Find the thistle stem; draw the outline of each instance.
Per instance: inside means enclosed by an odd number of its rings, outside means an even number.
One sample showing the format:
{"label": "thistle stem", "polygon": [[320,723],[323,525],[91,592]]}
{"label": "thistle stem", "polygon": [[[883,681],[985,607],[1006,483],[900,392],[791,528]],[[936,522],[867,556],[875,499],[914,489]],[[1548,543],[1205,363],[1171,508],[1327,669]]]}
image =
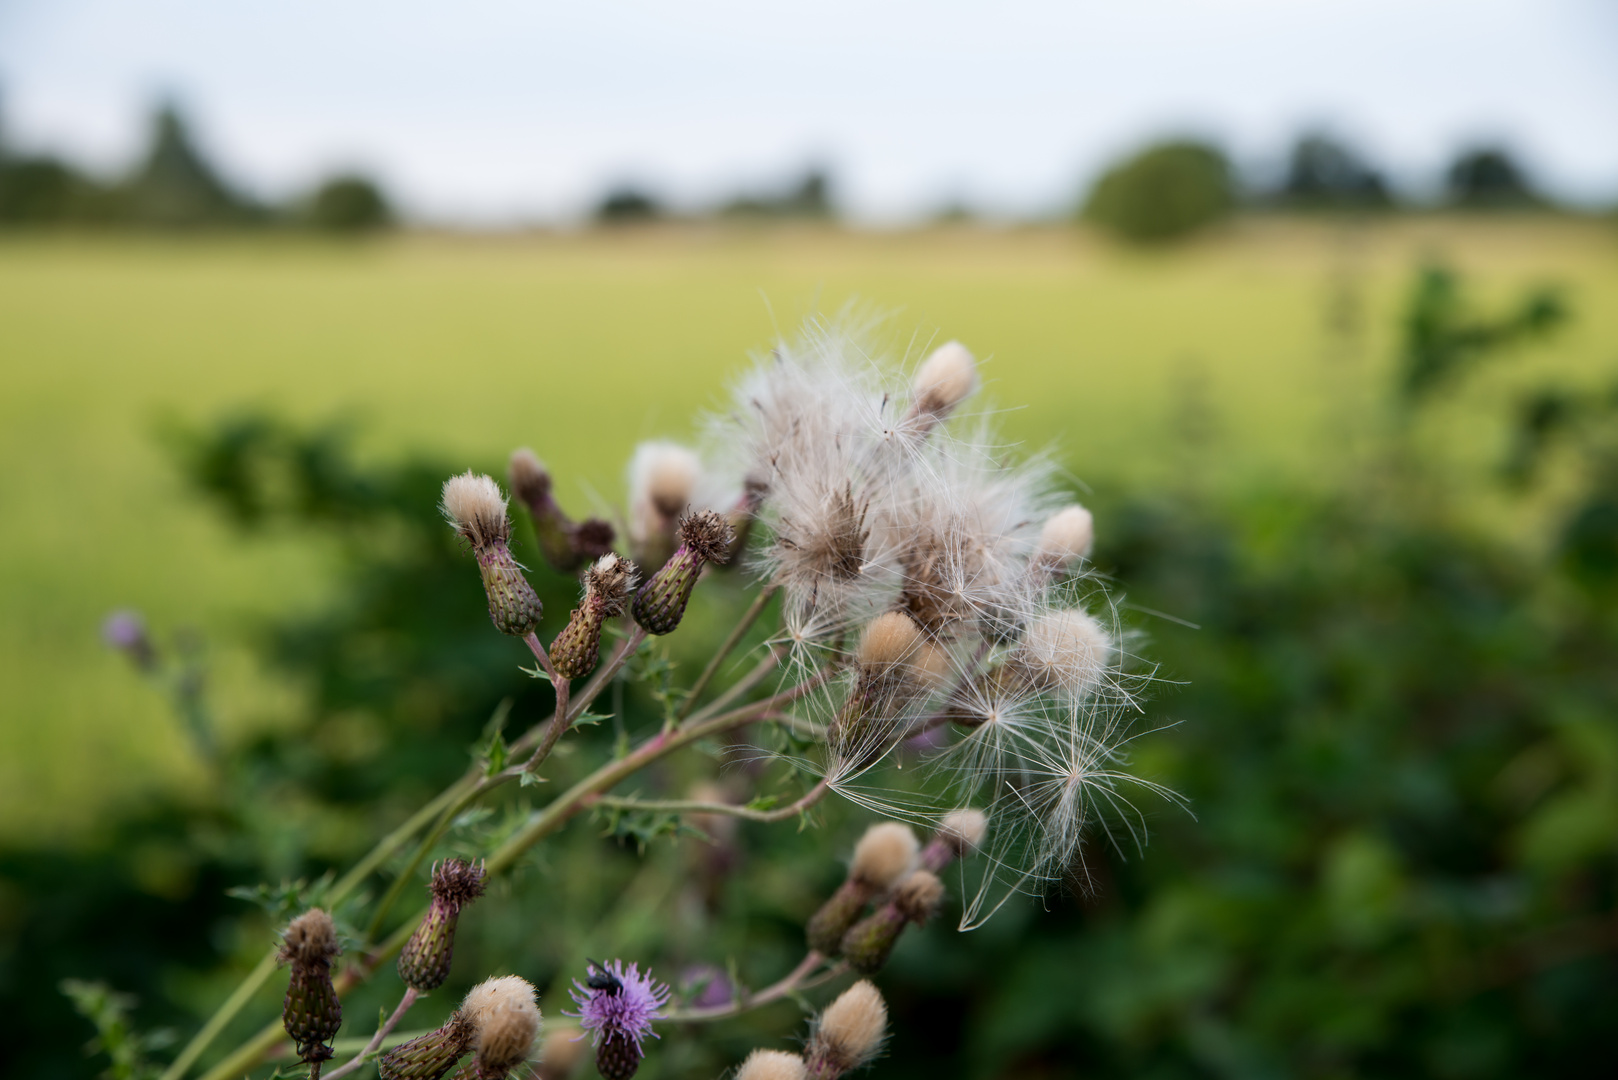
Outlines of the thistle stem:
{"label": "thistle stem", "polygon": [[[476,776],[468,775],[449,787],[383,839],[335,885],[324,900],[333,907],[347,897],[381,864],[463,792],[467,786],[477,784]],[[275,970],[278,950],[272,948],[190,1041],[162,1075],[161,1080],[179,1080],[212,1041],[246,1004]]]}
{"label": "thistle stem", "polygon": [[746,611],[705,667],[691,688],[685,701],[675,719],[675,725],[683,722],[693,709],[698,698],[717,672],[722,663],[760,616],[765,606],[779,588],[773,583],[764,586]]}
{"label": "thistle stem", "polygon": [[712,702],[690,718],[692,723],[705,721],[758,684],[770,671],[778,665],[785,652],[785,646],[779,644],[771,647],[764,657],[741,679]]}
{"label": "thistle stem", "polygon": [[350,1061],[327,1075],[327,1080],[334,1080],[358,1069],[380,1048],[383,1041],[418,998],[418,991],[413,987],[407,987],[396,1009],[378,1029],[366,1046]]}
{"label": "thistle stem", "polygon": [[799,991],[815,987],[848,971],[847,963],[839,962],[816,974],[811,975],[825,960],[820,953],[811,950],[793,971],[772,985],[756,993],[742,996],[728,1005],[671,1011],[665,1018],[670,1021],[687,1023],[716,1021],[733,1017],[774,1002]]}
{"label": "thistle stem", "polygon": [[[524,828],[494,852],[485,864],[492,877],[509,870],[526,850],[553,833],[585,807],[590,796],[600,794],[651,763],[702,738],[751,723],[764,714],[811,691],[829,677],[833,669],[828,667],[806,681],[775,695],[684,727],[674,733],[659,733],[625,757],[604,764],[536,814]],[[232,1080],[261,1060],[285,1034],[281,1021],[276,1019],[203,1076],[202,1080]],[[414,917],[405,921],[385,942],[345,969],[336,986],[340,996],[369,977],[379,965],[401,949],[427,910],[424,906]],[[223,1028],[274,970],[273,953],[260,976],[239,988],[231,1000],[241,999],[222,1020],[216,1013],[217,1028]],[[459,802],[465,804],[513,776],[514,769],[477,783]],[[604,687],[613,672],[600,672],[571,708],[577,713]],[[612,661],[619,668],[645,637],[644,632],[632,633]],[[462,806],[442,815],[431,843]],[[163,1080],[177,1080],[185,1070],[172,1067]],[[202,1042],[186,1063],[187,1067],[207,1042]]]}
{"label": "thistle stem", "polygon": [[771,823],[788,820],[817,803],[829,791],[829,781],[822,779],[800,798],[787,806],[770,810],[764,810],[724,803],[687,800],[641,800],[632,798],[601,796],[595,799],[592,804],[617,808],[682,813],[700,813],[732,816],[755,822]]}
{"label": "thistle stem", "polygon": [[484,794],[503,783],[509,778],[503,773],[491,777],[479,778],[469,790],[443,808],[434,826],[422,839],[407,865],[396,877],[378,904],[367,927],[364,940],[369,943],[375,940],[387,915],[403,890],[437,842],[459,814]]}

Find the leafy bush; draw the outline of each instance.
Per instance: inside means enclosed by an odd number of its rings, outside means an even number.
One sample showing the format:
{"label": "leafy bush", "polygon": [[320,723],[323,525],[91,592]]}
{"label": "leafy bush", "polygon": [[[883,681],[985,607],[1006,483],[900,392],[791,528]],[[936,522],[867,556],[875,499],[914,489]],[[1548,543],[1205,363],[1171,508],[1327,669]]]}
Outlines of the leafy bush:
{"label": "leafy bush", "polygon": [[1222,153],[1211,145],[1186,140],[1155,145],[1108,169],[1094,185],[1082,209],[1082,216],[1124,239],[1139,243],[1160,243],[1180,239],[1225,217],[1235,206],[1234,186],[1229,164]]}

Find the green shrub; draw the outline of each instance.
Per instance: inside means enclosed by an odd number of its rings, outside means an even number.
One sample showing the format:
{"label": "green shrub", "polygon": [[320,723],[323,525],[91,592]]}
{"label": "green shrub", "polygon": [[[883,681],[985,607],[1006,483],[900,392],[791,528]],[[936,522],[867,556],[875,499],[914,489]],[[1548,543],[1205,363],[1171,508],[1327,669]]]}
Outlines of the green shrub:
{"label": "green shrub", "polygon": [[1095,184],[1082,208],[1082,216],[1125,240],[1138,243],[1160,243],[1176,240],[1202,229],[1229,214],[1236,203],[1230,165],[1218,148],[1199,142],[1177,141],[1153,146],[1108,169]]}

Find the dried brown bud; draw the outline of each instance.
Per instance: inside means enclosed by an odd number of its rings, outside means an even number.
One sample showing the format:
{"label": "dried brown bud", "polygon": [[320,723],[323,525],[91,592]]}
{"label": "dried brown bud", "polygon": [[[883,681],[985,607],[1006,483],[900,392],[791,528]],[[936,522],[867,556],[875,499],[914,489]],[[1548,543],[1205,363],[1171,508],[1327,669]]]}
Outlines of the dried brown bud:
{"label": "dried brown bud", "polygon": [[634,564],[612,552],[600,557],[586,572],[584,594],[580,607],[573,610],[567,625],[552,643],[550,656],[557,673],[565,679],[581,678],[594,669],[598,661],[600,634],[605,619],[622,614],[636,583],[637,571]]}
{"label": "dried brown bud", "polygon": [[293,920],[284,931],[279,960],[292,966],[283,1008],[283,1024],[295,1045],[301,1060],[312,1063],[328,1060],[332,1055],[330,1044],[340,1028],[342,1015],[341,1005],[332,982],[330,964],[339,952],[335,927],[330,915],[322,909],[312,908]]}

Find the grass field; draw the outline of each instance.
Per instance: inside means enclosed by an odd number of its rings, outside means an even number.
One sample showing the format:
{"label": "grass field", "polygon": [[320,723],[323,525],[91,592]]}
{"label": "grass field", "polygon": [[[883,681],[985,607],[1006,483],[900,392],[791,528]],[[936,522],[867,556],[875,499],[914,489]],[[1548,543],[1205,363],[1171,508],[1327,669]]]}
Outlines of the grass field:
{"label": "grass field", "polygon": [[[854,234],[826,230],[712,231],[690,229],[513,238],[408,237],[353,247],[288,240],[11,239],[0,246],[0,522],[0,836],[45,840],[78,832],[114,801],[195,775],[161,702],[97,642],[98,623],[109,608],[138,607],[160,628],[195,624],[215,643],[224,721],[234,727],[271,721],[292,706],[291,691],[255,675],[235,641],[258,613],[314,601],[322,584],[320,554],[283,541],[243,543],[186,498],[152,434],[164,414],[200,420],[241,405],[274,405],[299,418],[357,415],[372,453],[420,445],[471,463],[497,463],[513,445],[530,444],[555,467],[563,501],[583,510],[593,492],[615,499],[631,444],[650,435],[684,436],[747,356],[812,312],[835,312],[852,302],[887,317],[880,339],[910,357],[951,336],[988,358],[985,375],[1013,436],[1039,444],[1056,440],[1076,478],[1165,485],[1192,468],[1208,483],[1243,483],[1258,475],[1329,479],[1344,430],[1366,421],[1387,370],[1399,303],[1415,264],[1441,252],[1493,297],[1546,278],[1565,282],[1579,317],[1555,349],[1557,363],[1586,368],[1618,358],[1618,243],[1610,229],[1580,222],[1431,220],[1346,231],[1320,223],[1252,222],[1171,254],[1131,254],[1061,229]],[[1196,454],[1175,433],[1191,423],[1205,432]]]}

